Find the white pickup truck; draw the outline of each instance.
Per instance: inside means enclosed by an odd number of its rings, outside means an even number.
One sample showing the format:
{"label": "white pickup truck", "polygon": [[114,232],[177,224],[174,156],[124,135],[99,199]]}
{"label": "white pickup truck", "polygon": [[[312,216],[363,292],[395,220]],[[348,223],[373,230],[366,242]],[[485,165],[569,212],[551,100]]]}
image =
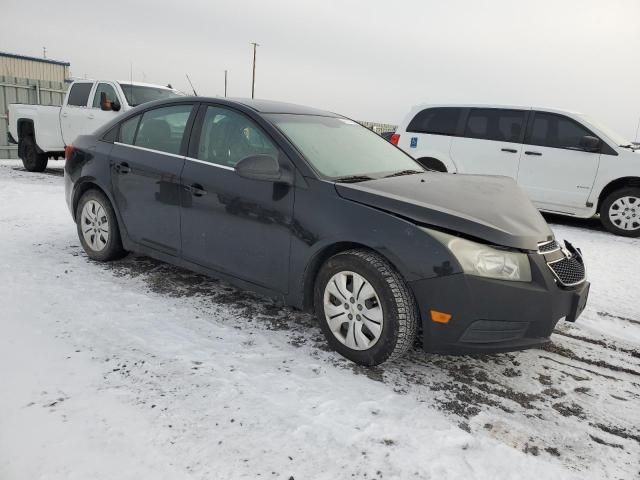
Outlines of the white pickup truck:
{"label": "white pickup truck", "polygon": [[64,156],[65,146],[71,144],[77,136],[90,133],[114,118],[121,112],[125,112],[138,105],[155,100],[178,96],[179,92],[168,87],[137,82],[79,80],[72,82],[61,107],[23,104],[10,104],[8,113],[9,119],[9,142],[18,144],[18,155],[22,160],[25,168],[29,171],[44,171],[50,157],[57,159]]}

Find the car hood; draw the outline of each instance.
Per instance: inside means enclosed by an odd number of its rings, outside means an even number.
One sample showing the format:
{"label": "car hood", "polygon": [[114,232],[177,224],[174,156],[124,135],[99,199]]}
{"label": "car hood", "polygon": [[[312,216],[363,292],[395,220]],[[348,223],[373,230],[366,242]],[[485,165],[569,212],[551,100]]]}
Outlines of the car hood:
{"label": "car hood", "polygon": [[341,197],[407,218],[417,223],[459,232],[498,245],[520,249],[537,250],[539,242],[553,240],[553,234],[545,220],[512,178],[497,176],[465,175],[441,173],[425,173],[378,179],[351,184],[335,183],[336,189]]}

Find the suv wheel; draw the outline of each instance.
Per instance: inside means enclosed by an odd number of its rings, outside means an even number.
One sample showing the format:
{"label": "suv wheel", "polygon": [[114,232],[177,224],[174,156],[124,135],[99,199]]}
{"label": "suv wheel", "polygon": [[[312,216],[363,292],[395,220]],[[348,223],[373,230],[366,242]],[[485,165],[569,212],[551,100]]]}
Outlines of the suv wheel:
{"label": "suv wheel", "polygon": [[603,226],[609,231],[615,234],[628,237],[640,237],[640,188],[636,187],[627,187],[616,191],[610,194],[602,203],[600,209],[600,216]]}
{"label": "suv wheel", "polygon": [[418,314],[412,293],[401,276],[385,258],[373,252],[355,249],[343,252],[331,257],[321,268],[316,283],[314,304],[317,316],[329,344],[343,356],[361,365],[372,366],[400,357],[412,346],[415,337],[418,320]]}
{"label": "suv wheel", "polygon": [[78,235],[84,250],[91,259],[101,261],[108,261],[120,258],[126,254],[122,246],[117,220],[113,209],[108,199],[100,190],[89,190],[82,195],[76,210],[76,219]]}
{"label": "suv wheel", "polygon": [[26,136],[19,140],[22,144],[19,150],[23,153],[21,157],[25,170],[32,172],[41,172],[45,170],[48,163],[48,157],[46,153],[39,153],[34,138],[31,136]]}

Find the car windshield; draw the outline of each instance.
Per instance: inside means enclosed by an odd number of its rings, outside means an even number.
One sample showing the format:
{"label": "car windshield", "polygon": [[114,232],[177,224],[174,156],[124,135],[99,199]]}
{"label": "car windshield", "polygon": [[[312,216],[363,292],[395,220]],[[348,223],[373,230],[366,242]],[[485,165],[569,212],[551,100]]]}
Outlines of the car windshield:
{"label": "car windshield", "polygon": [[171,98],[179,96],[175,91],[164,88],[135,85],[123,83],[119,83],[125,95],[128,104],[133,107],[156,100]]}
{"label": "car windshield", "polygon": [[617,132],[613,130],[607,126],[600,123],[594,121],[589,117],[585,115],[581,115],[582,119],[587,123],[591,125],[602,132],[602,133],[619,146],[629,145],[630,141],[626,138]]}
{"label": "car windshield", "polygon": [[344,118],[309,115],[285,114],[271,114],[266,117],[294,144],[318,173],[333,180],[349,179],[357,181],[380,177],[399,172],[421,171],[425,170],[410,157],[375,133],[353,121]]}

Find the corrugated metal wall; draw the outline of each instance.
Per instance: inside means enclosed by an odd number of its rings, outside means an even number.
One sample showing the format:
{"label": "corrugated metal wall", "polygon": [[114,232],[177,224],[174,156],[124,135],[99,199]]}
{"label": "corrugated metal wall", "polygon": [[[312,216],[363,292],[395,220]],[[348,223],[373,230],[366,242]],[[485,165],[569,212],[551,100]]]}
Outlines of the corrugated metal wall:
{"label": "corrugated metal wall", "polygon": [[62,64],[19,58],[14,58],[10,56],[4,56],[0,55],[0,75],[10,76],[20,78],[27,78],[29,79],[63,83],[69,76],[69,67]]}
{"label": "corrugated metal wall", "polygon": [[7,117],[8,105],[12,103],[20,103],[50,105],[61,105],[64,99],[68,85],[64,81],[60,82],[19,78],[8,76],[0,76],[0,158],[17,158],[17,145],[9,145],[7,139],[7,134],[8,128]]}

